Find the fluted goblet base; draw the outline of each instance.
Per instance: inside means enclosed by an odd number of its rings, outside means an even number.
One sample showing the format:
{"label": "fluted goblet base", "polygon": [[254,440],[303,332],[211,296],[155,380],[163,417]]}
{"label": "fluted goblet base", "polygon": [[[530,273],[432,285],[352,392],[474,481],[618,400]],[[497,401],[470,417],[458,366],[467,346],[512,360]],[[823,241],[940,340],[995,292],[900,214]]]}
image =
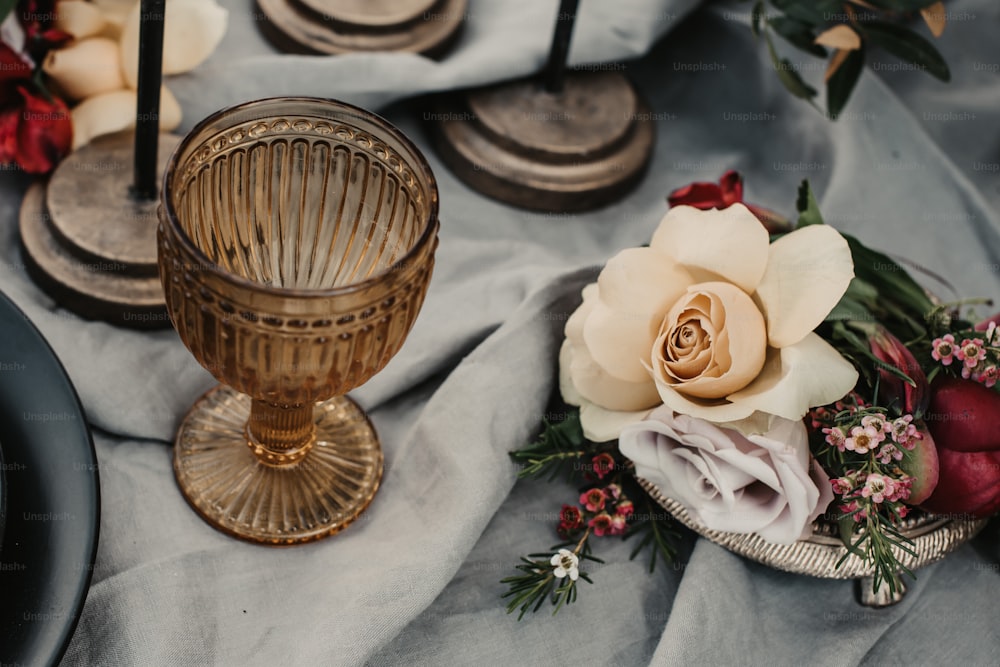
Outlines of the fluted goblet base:
{"label": "fluted goblet base", "polygon": [[228,534],[251,541],[274,545],[286,545],[311,541],[337,533],[358,518],[372,500],[380,484],[383,470],[383,456],[376,432],[360,407],[348,397],[337,397],[316,404],[313,411],[317,437],[301,459],[281,465],[266,464],[248,445],[246,427],[251,408],[251,398],[221,384],[204,395],[194,404],[181,425],[175,443],[174,467],[176,479],[186,500],[209,524]]}

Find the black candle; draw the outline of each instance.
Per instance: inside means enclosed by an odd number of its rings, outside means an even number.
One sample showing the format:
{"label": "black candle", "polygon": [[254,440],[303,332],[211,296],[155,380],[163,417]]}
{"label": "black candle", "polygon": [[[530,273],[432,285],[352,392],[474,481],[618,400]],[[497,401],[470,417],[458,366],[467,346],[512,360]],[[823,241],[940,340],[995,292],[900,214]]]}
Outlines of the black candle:
{"label": "black candle", "polygon": [[556,26],[549,57],[544,76],[545,88],[548,92],[559,93],[563,90],[568,53],[578,5],[578,0],[561,0]]}
{"label": "black candle", "polygon": [[137,198],[149,200],[155,199],[157,195],[156,177],[159,122],[160,95],[162,74],[162,59],[165,0],[141,0],[137,98],[137,110],[134,159],[134,178],[133,193]]}

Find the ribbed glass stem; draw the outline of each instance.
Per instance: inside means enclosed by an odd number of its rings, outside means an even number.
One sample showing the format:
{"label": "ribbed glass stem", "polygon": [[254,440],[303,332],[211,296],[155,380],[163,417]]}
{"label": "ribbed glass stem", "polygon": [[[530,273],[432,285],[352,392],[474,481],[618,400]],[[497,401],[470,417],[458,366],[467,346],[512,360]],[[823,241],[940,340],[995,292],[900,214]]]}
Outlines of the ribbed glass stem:
{"label": "ribbed glass stem", "polygon": [[313,417],[313,405],[290,407],[278,406],[263,400],[252,399],[251,412],[247,425],[247,435],[258,456],[271,463],[278,462],[292,462],[286,458],[290,454],[306,450],[311,446],[315,438],[315,425]]}

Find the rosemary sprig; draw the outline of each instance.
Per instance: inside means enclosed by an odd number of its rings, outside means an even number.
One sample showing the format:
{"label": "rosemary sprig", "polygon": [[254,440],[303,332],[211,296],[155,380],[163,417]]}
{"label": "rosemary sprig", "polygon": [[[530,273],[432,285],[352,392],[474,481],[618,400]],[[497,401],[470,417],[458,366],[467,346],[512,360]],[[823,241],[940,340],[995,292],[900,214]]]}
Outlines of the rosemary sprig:
{"label": "rosemary sprig", "polygon": [[[550,599],[554,607],[553,616],[566,604],[574,603],[577,598],[577,581],[582,580],[593,583],[588,574],[580,569],[577,580],[570,576],[556,577],[556,567],[551,564],[551,558],[572,543],[564,543],[554,546],[549,553],[537,553],[521,558],[522,563],[514,567],[524,574],[503,578],[500,583],[509,585],[510,589],[500,597],[505,598],[512,597],[506,608],[508,615],[519,608],[518,621],[522,619],[528,611],[537,612],[546,600]],[[592,532],[587,529],[571,553],[581,561],[604,562],[600,559],[590,555],[589,538]]]}
{"label": "rosemary sprig", "polygon": [[[883,583],[887,585],[890,594],[894,594],[899,585],[899,579],[902,574],[915,578],[913,573],[897,556],[893,548],[916,557],[912,540],[904,536],[893,524],[893,520],[884,516],[869,505],[863,528],[855,533],[856,539],[852,536],[842,536],[849,549],[836,564],[838,568],[852,553],[872,565],[874,569],[872,593],[877,593]],[[841,519],[849,519],[855,523],[857,514],[867,508],[859,508],[856,512],[843,515]],[[841,529],[846,525],[842,522]]]}
{"label": "rosemary sprig", "polygon": [[573,468],[570,464],[586,456],[593,456],[601,447],[589,441],[584,437],[579,418],[579,411],[574,409],[567,412],[565,419],[558,422],[543,420],[543,431],[535,442],[521,449],[509,453],[511,459],[522,468],[518,472],[518,478],[540,478],[547,475],[550,482],[563,474],[570,479],[575,478],[580,469],[579,465]]}
{"label": "rosemary sprig", "polygon": [[627,540],[634,536],[641,535],[640,541],[630,554],[628,559],[633,560],[644,550],[649,548],[649,572],[653,574],[658,560],[662,560],[665,566],[671,566],[677,559],[677,543],[681,536],[672,517],[652,501],[648,494],[640,493],[635,496],[642,499],[643,511],[635,514],[630,519],[630,526],[623,539]]}

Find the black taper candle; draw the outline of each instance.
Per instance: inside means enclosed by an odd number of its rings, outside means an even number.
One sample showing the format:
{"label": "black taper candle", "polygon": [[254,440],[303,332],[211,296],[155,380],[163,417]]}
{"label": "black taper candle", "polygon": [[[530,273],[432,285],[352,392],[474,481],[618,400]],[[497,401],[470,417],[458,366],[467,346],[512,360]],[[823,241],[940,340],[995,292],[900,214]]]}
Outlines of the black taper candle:
{"label": "black taper candle", "polygon": [[544,74],[544,81],[545,89],[551,93],[558,93],[562,91],[564,84],[568,53],[579,0],[561,0],[559,11],[548,62]]}
{"label": "black taper candle", "polygon": [[151,200],[157,197],[156,175],[158,156],[159,114],[162,73],[162,60],[165,0],[141,0],[137,98],[134,162],[134,174],[133,195],[141,199]]}

